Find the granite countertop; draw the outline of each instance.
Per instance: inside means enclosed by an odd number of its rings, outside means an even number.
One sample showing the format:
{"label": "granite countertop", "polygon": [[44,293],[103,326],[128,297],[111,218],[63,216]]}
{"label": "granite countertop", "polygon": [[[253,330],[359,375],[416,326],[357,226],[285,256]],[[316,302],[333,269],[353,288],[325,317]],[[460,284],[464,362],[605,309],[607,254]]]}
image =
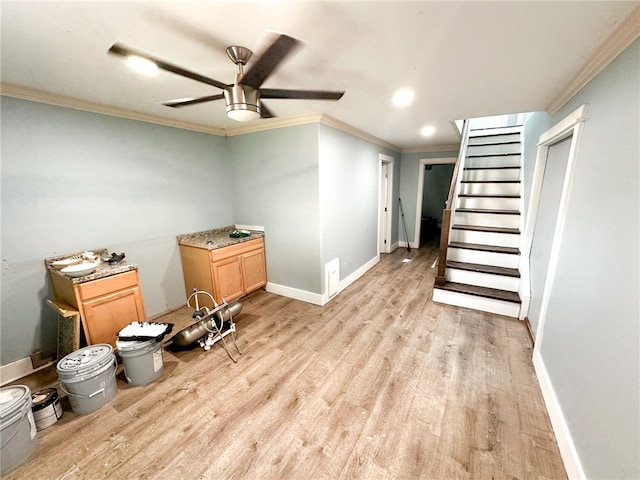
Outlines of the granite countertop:
{"label": "granite countertop", "polygon": [[230,226],[222,228],[187,234],[177,236],[178,244],[211,250],[217,249],[264,237],[264,232],[252,230],[250,232],[250,236],[238,238],[232,238],[229,236],[237,227]]}
{"label": "granite countertop", "polygon": [[[69,254],[45,259],[45,265],[50,274],[66,278],[71,280],[73,284],[77,284],[91,281],[130,271],[137,270],[138,266],[127,262],[126,258],[118,264],[112,265],[102,261],[98,264],[95,271],[87,275],[79,277],[71,277],[63,273],[57,268],[51,266],[52,262],[74,258],[82,258],[82,252],[79,253]],[[109,256],[107,249],[97,249],[92,251],[100,258],[103,256]],[[86,263],[96,263],[90,262],[85,260]]]}

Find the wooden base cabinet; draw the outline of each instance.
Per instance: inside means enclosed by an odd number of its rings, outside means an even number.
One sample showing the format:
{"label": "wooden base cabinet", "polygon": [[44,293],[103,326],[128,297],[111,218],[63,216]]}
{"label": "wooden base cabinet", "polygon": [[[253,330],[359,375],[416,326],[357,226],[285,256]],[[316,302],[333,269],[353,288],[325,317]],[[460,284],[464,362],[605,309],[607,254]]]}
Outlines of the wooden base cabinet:
{"label": "wooden base cabinet", "polygon": [[205,290],[212,293],[217,303],[222,303],[223,298],[229,302],[260,288],[265,286],[267,282],[265,260],[264,241],[262,237],[226,247],[211,250],[187,245],[180,245],[180,249],[185,283],[185,292],[188,297],[193,293],[194,289]]}
{"label": "wooden base cabinet", "polygon": [[127,325],[135,321],[142,322],[146,320],[146,316],[139,283],[137,270],[133,270],[100,279],[74,285],[70,279],[55,274],[51,275],[56,300],[61,300],[78,309],[86,339],[88,344],[107,343],[114,347],[118,332]]}

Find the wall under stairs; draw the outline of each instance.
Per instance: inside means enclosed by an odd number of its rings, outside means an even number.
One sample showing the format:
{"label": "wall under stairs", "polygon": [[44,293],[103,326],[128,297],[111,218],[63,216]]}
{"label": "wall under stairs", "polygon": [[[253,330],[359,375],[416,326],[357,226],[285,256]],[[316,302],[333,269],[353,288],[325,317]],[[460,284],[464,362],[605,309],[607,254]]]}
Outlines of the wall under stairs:
{"label": "wall under stairs", "polygon": [[520,258],[521,212],[522,126],[473,129],[473,123],[468,133],[465,156],[461,165],[461,177],[456,189],[452,211],[452,219],[446,261],[446,281],[444,285],[434,285],[433,301],[515,317],[519,316],[521,301],[518,293],[520,285],[520,273],[518,269]]}

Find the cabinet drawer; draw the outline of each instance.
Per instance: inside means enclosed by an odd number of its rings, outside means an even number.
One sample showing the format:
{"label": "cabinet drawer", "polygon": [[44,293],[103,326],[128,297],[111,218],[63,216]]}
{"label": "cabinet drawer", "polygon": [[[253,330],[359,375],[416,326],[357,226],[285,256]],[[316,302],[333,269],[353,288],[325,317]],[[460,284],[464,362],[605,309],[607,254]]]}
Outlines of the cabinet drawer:
{"label": "cabinet drawer", "polygon": [[78,287],[80,298],[84,301],[121,290],[127,288],[133,287],[138,285],[138,278],[137,271],[132,271],[80,284]]}
{"label": "cabinet drawer", "polygon": [[233,245],[216,249],[210,251],[210,261],[214,262],[220,260],[233,256],[237,256],[257,248],[264,248],[264,242],[263,238],[257,238],[255,239],[243,242]]}

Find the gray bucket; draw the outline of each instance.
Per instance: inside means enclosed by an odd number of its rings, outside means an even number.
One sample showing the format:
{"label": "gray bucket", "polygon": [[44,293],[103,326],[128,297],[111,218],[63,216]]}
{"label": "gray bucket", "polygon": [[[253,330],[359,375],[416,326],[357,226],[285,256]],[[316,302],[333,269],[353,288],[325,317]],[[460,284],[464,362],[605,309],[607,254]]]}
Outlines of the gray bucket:
{"label": "gray bucket", "polygon": [[89,414],[99,409],[115,397],[117,390],[116,374],[117,360],[110,344],[95,344],[80,349],[65,356],[56,366],[61,388],[68,396],[72,410],[77,414]]}
{"label": "gray bucket", "polygon": [[130,385],[137,386],[145,385],[155,380],[161,376],[163,372],[163,365],[161,344],[154,339],[144,341],[116,341],[116,346],[123,362],[126,379]]}
{"label": "gray bucket", "polygon": [[22,385],[0,388],[0,439],[1,443],[0,454],[0,474],[4,474],[26,460],[36,447],[36,425],[31,408],[31,390],[27,387]]}

